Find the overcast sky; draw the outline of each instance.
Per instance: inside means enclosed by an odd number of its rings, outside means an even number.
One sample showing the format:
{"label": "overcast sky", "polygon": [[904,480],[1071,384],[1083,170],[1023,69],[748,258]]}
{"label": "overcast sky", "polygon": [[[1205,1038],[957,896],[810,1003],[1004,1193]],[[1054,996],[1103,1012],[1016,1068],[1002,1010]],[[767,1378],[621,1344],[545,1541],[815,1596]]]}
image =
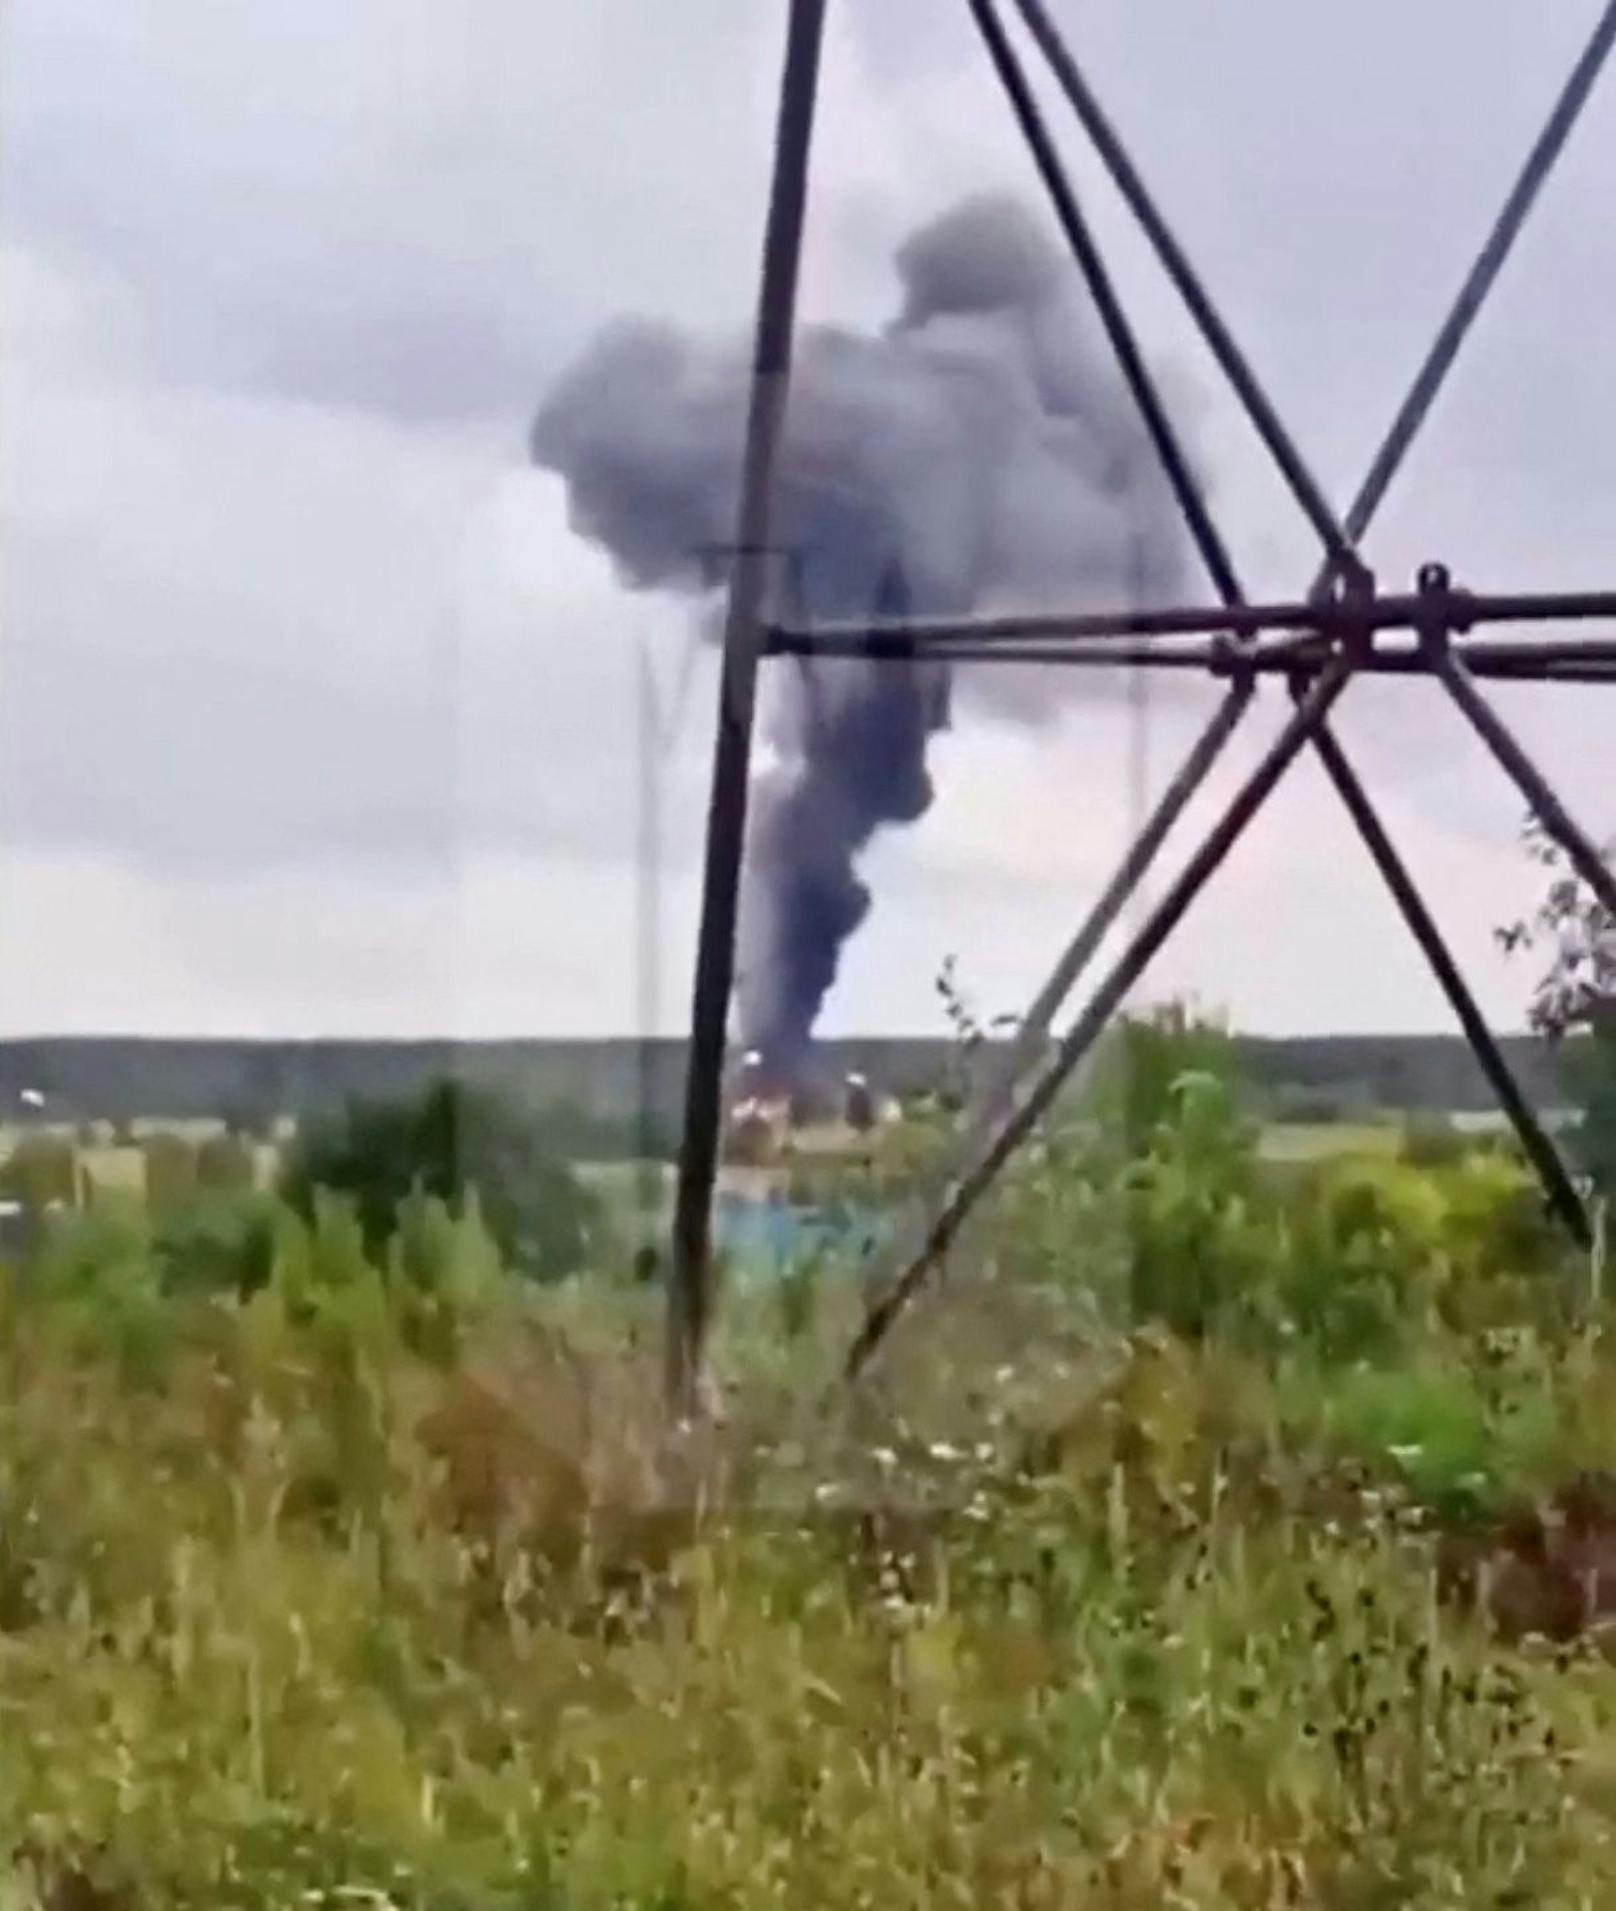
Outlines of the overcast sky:
{"label": "overcast sky", "polygon": [[[749,322],[783,9],[754,0],[627,0],[573,7],[522,0],[281,0],[270,8],[144,0],[10,0],[0,32],[4,572],[0,659],[0,1024],[6,1031],[596,1033],[637,1028],[639,658],[651,657],[668,744],[655,765],[663,892],[659,1017],[674,1030],[686,1003],[714,675],[694,644],[689,606],[631,594],[568,528],[560,485],[525,468],[524,436],[545,389],[603,321],[629,311],[728,332]],[[1325,9],[1282,0],[1057,0],[1105,99],[1333,495],[1348,494],[1597,10],[1591,0],[1371,0]],[[1609,585],[1615,569],[1616,76],[1609,76],[1369,549],[1388,581],[1440,556],[1466,581],[1503,587]],[[1198,723],[1204,698],[1154,694],[1137,721],[1117,695],[1092,697],[1031,728],[966,716],[933,753],[940,799],[920,826],[879,840],[866,861],[877,905],[849,955],[826,1025],[862,1031],[936,1026],[931,979],[949,954],[984,1012],[1019,1007],[1109,871],[1131,822],[1129,750],[1142,744],[1157,786]],[[893,309],[893,244],[966,190],[1037,188],[956,0],[833,0],[804,291],[806,316],[880,325]],[[1307,769],[1278,796],[1151,980],[1270,1030],[1445,1028],[1446,1013],[1318,777]],[[1530,973],[1494,954],[1490,928],[1531,901],[1514,797],[1432,691],[1356,689],[1339,731],[1375,778],[1387,819],[1500,1020],[1519,1023]],[[1250,584],[1287,593],[1306,584],[1312,550],[1076,140],[1071,149],[1154,355],[1180,397]],[[1504,700],[1594,830],[1616,831],[1610,693],[1563,691]],[[1270,699],[1218,785],[1225,790],[1276,721]]]}

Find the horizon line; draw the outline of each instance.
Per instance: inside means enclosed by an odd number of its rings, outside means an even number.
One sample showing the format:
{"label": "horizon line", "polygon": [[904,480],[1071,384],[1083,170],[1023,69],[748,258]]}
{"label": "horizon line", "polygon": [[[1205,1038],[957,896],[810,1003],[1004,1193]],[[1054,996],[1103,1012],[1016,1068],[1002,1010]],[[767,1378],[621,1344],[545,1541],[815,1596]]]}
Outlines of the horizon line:
{"label": "horizon line", "polygon": [[[93,1031],[56,1030],[0,1032],[0,1047],[29,1043],[100,1042],[308,1046],[335,1044],[387,1047],[426,1046],[486,1047],[530,1045],[676,1045],[689,1043],[689,1033],[523,1033],[465,1035],[446,1033],[348,1033],[333,1031],[310,1034],[233,1033],[102,1029]],[[1272,1031],[1242,1027],[1231,1022],[1224,1025],[1232,1038],[1274,1042],[1329,1040],[1376,1041],[1466,1040],[1459,1029],[1323,1029]],[[889,1042],[958,1044],[946,1031],[900,1030],[831,1033],[816,1039],[815,1047],[830,1047]],[[1500,1039],[1549,1040],[1528,1026],[1495,1030]],[[1011,1039],[1010,1033],[987,1033],[987,1040],[998,1044]]]}

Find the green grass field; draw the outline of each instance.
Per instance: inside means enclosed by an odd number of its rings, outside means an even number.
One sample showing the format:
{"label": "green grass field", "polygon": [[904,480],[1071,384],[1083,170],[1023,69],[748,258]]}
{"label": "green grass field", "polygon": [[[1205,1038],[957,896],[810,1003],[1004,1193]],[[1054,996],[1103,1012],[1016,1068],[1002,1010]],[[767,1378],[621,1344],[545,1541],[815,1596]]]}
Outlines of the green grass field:
{"label": "green grass field", "polygon": [[1393,1122],[1342,1122],[1324,1123],[1267,1123],[1260,1138],[1263,1157],[1276,1162],[1312,1162],[1345,1156],[1395,1157],[1402,1140],[1402,1128]]}
{"label": "green grass field", "polygon": [[[1255,1137],[1204,1078],[1174,1094],[1128,1161],[1107,1132],[1058,1132],[1025,1160],[861,1390],[838,1377],[862,1304],[852,1271],[825,1264],[728,1295],[714,1348],[718,1411],[696,1430],[670,1429],[660,1406],[660,1299],[612,1260],[550,1287],[509,1278],[478,1221],[417,1202],[376,1259],[340,1205],[237,1232],[220,1195],[156,1232],[134,1196],[54,1220],[37,1254],[0,1274],[0,1896],[4,1911],[141,1911],[369,1904],[404,1911],[597,1911],[995,1905],[1035,1911],[1609,1905],[1616,1897],[1616,1325],[1508,1156],[1485,1148],[1419,1168],[1353,1130]],[[632,1168],[597,1180],[631,1201]]]}

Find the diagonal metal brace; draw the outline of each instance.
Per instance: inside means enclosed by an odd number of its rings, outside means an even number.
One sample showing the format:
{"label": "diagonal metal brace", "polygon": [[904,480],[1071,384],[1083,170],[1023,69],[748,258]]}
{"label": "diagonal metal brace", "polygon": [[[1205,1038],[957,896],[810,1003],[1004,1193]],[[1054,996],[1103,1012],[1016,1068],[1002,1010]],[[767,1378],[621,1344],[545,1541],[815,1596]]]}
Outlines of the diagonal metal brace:
{"label": "diagonal metal brace", "polygon": [[1320,723],[1313,736],[1313,748],[1451,1006],[1501,1106],[1511,1122],[1541,1182],[1549,1204],[1584,1251],[1592,1247],[1594,1229],[1563,1158],[1518,1083],[1419,890],[1397,852],[1377,812],[1328,725]]}
{"label": "diagonal metal brace", "polygon": [[[1255,396],[1254,418],[1284,467],[1294,463],[1301,500],[1323,532],[1328,554],[1311,602],[1325,604],[1332,575],[1343,574],[1360,587],[1349,594],[1361,600],[1364,576],[1354,550],[1423,422],[1609,51],[1615,0],[1606,21],[1579,64],[1353,501],[1345,528],[1338,527],[1228,334],[1213,342],[1243,397]],[[1015,52],[992,0],[969,0],[971,11],[1090,292],[1205,567],[1225,607],[1239,615],[1244,599],[1237,573],[1203,500]],[[1549,1201],[1579,1240],[1587,1238],[1588,1220],[1561,1159],[1526,1101],[1422,899],[1333,736],[1323,726],[1314,740],[1329,776],[1450,1001],[1484,1071],[1540,1174]],[[1157,849],[1159,813],[1048,979],[968,1126],[955,1160],[969,1160],[1010,1102],[1055,1013]],[[1206,295],[1036,0],[1018,4],[1168,268],[1199,317],[1219,323]],[[1372,661],[1361,641],[1359,662]]]}
{"label": "diagonal metal brace", "polygon": [[958,1182],[922,1246],[892,1288],[872,1305],[846,1362],[847,1379],[857,1378],[1017,1149],[1030,1137],[1127,997],[1334,706],[1351,676],[1351,662],[1343,655],[1321,673],[1177,879],[1158,902],[1060,1044],[1050,1064],[1002,1125],[980,1159]]}
{"label": "diagonal metal brace", "polygon": [[1594,843],[1572,817],[1548,781],[1480,691],[1469,671],[1444,641],[1435,645],[1435,670],[1450,695],[1519,790],[1549,835],[1560,845],[1576,871],[1607,912],[1616,917],[1616,877]]}
{"label": "diagonal metal brace", "polygon": [[1203,731],[1082,925],[1060,956],[970,1109],[951,1147],[945,1171],[925,1202],[916,1204],[921,1213],[869,1274],[872,1284],[879,1285],[887,1270],[905,1265],[937,1223],[951,1188],[989,1142],[995,1127],[1013,1104],[1019,1086],[1042,1055],[1057,1013],[1158,856],[1170,832],[1198,792],[1250,706],[1254,692],[1249,674],[1238,678]]}
{"label": "diagonal metal brace", "polygon": [[994,0],[967,0],[985,47],[1050,198],[1058,222],[1078,264],[1119,367],[1203,563],[1223,603],[1239,602],[1241,594],[1231,558],[1217,529],[1101,253]]}
{"label": "diagonal metal brace", "polygon": [[1018,10],[1123,199],[1134,216],[1297,501],[1326,548],[1328,573],[1349,576],[1357,562],[1355,545],[1409,449],[1554,166],[1561,155],[1616,42],[1616,0],[1609,0],[1509,195],[1342,526],[1185,251],[1166,220],[1042,0],[1014,0]]}

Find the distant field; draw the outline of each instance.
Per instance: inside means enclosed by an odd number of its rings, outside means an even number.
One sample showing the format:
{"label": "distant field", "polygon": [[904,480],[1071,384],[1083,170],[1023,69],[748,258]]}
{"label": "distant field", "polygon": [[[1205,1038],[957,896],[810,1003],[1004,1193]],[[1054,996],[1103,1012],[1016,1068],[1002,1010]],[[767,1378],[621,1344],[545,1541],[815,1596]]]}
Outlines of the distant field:
{"label": "distant field", "polygon": [[[78,1164],[98,1193],[143,1198],[146,1191],[146,1162],[141,1142],[122,1143],[105,1140],[75,1143]],[[195,1145],[223,1132],[222,1122],[138,1122],[132,1125],[136,1136],[143,1138],[159,1132],[178,1136]],[[262,1188],[273,1187],[278,1175],[282,1151],[276,1143],[254,1143],[255,1181]],[[14,1124],[0,1128],[0,1164],[8,1159],[26,1132]],[[67,1126],[32,1130],[71,1140],[76,1132]]]}
{"label": "distant field", "polygon": [[125,1193],[143,1198],[145,1194],[145,1161],[141,1149],[131,1146],[95,1145],[79,1148],[79,1161],[97,1191]]}
{"label": "distant field", "polygon": [[[1260,1143],[1261,1158],[1279,1164],[1300,1164],[1344,1156],[1389,1156],[1397,1151],[1404,1133],[1402,1120],[1390,1118],[1334,1122],[1275,1122],[1265,1126]],[[79,1162],[100,1192],[142,1196],[145,1186],[145,1165],[140,1140],[160,1131],[177,1135],[195,1144],[224,1131],[219,1121],[148,1121],[131,1123],[135,1142],[117,1143],[107,1139],[79,1145]],[[579,1176],[597,1192],[616,1215],[637,1211],[643,1198],[643,1165],[634,1161],[578,1162]],[[752,1167],[730,1163],[720,1171],[720,1190],[744,1202],[760,1202],[786,1187],[790,1165]],[[849,1141],[840,1129],[807,1130],[794,1138],[793,1152],[800,1161],[835,1152]],[[256,1146],[258,1185],[272,1187],[277,1177],[282,1149],[273,1142]],[[1502,1117],[1467,1113],[1451,1117],[1456,1128],[1473,1135],[1499,1128]],[[10,1154],[26,1131],[15,1123],[0,1125],[0,1163]],[[670,1163],[657,1163],[663,1215],[670,1207],[674,1172]],[[76,1131],[64,1125],[32,1130],[71,1138]],[[1552,1127],[1565,1117],[1548,1110],[1544,1117]]]}
{"label": "distant field", "polygon": [[1284,1163],[1306,1162],[1348,1155],[1394,1155],[1402,1140],[1402,1129],[1391,1122],[1365,1122],[1353,1123],[1276,1123],[1265,1127],[1259,1148],[1264,1159]]}

